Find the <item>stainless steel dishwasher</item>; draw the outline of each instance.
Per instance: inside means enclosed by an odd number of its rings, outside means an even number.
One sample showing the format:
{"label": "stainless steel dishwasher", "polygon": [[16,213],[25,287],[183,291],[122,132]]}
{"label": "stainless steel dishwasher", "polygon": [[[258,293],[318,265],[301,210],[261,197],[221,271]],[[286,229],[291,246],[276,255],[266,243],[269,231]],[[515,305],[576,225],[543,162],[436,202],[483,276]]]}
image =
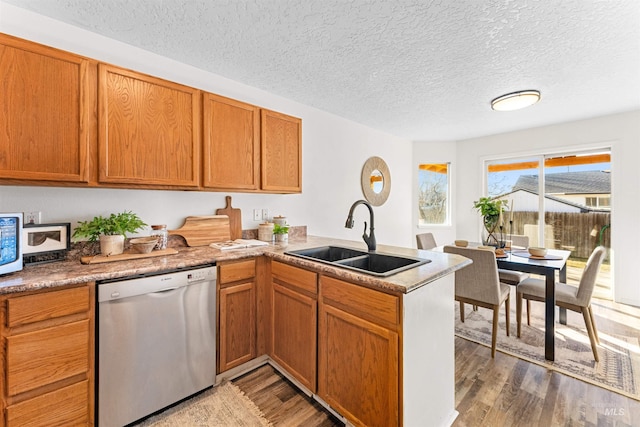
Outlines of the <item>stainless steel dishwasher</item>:
{"label": "stainless steel dishwasher", "polygon": [[212,266],[115,281],[98,282],[98,387],[98,427],[122,427],[215,384],[216,351],[215,347],[216,315],[216,268]]}

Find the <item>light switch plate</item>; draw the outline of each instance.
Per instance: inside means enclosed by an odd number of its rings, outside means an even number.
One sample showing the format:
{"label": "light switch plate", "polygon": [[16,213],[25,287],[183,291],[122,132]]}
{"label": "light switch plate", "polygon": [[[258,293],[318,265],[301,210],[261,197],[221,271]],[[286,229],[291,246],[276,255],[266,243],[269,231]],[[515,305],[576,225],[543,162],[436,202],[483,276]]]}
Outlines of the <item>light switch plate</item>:
{"label": "light switch plate", "polygon": [[261,210],[259,209],[253,209],[253,220],[256,221],[260,221],[261,219]]}

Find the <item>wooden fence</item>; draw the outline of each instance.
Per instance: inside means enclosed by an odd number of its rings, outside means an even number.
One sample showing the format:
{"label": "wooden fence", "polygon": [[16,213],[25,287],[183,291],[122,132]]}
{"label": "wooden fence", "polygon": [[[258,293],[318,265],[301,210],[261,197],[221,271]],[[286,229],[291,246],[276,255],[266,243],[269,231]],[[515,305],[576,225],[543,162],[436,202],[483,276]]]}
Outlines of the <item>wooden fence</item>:
{"label": "wooden fence", "polygon": [[[610,232],[611,214],[607,212],[585,213],[546,212],[545,217],[545,224],[553,226],[553,237],[556,249],[567,249],[572,251],[571,258],[588,258],[594,248],[600,244],[610,248]],[[524,224],[538,224],[538,212],[519,212],[515,211],[513,217],[513,229],[512,234],[524,234]]]}

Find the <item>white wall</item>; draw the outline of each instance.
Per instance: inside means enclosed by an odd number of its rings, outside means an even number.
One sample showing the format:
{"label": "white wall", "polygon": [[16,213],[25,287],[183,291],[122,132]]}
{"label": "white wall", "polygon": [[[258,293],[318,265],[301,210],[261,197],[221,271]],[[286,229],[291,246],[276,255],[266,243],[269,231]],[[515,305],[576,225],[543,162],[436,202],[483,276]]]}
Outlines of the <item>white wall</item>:
{"label": "white wall", "polygon": [[480,221],[477,213],[472,208],[472,202],[483,195],[483,163],[485,159],[545,153],[549,154],[595,148],[612,147],[612,254],[614,281],[614,297],[616,301],[640,306],[640,288],[637,276],[638,242],[640,242],[640,166],[640,110],[602,117],[461,141],[457,142],[457,180],[460,184],[456,191],[457,211],[457,234],[462,238],[478,238],[480,231]]}
{"label": "white wall", "polygon": [[[456,182],[456,171],[457,167],[456,156],[457,149],[454,141],[425,142],[415,142],[413,146],[413,159],[412,182],[413,195],[412,202],[412,230],[414,235],[427,232],[433,233],[437,244],[442,245],[452,243],[456,238],[456,232],[457,210],[455,194],[457,193]],[[439,164],[450,163],[450,214],[451,224],[445,225],[424,226],[420,227],[418,225],[419,216],[418,197],[418,168],[420,164]],[[414,237],[413,245],[415,248],[416,244]]]}
{"label": "white wall", "polygon": [[[360,186],[360,173],[365,160],[371,156],[380,156],[388,163],[392,181],[390,197],[384,205],[376,208],[376,235],[379,243],[412,247],[411,213],[407,207],[411,205],[411,142],[360,125],[330,114],[151,53],[21,9],[0,1],[0,32],[16,36],[99,60],[219,94],[302,118],[303,136],[303,193],[298,195],[281,195],[233,193],[233,206],[243,210],[243,229],[257,228],[258,222],[252,221],[252,208],[268,208],[271,214],[288,216],[291,225],[307,225],[309,234],[343,238],[361,241],[363,221],[368,219],[368,210],[360,206],[356,212],[356,225],[353,230],[343,228],[349,208],[355,200],[363,198]],[[43,222],[71,222],[73,227],[77,221],[89,219],[96,215],[129,209],[137,213],[149,224],[166,223],[171,228],[179,228],[185,216],[213,214],[216,208],[224,207],[226,193],[140,190],[92,189],[9,186],[0,186],[0,211],[43,211]]]}

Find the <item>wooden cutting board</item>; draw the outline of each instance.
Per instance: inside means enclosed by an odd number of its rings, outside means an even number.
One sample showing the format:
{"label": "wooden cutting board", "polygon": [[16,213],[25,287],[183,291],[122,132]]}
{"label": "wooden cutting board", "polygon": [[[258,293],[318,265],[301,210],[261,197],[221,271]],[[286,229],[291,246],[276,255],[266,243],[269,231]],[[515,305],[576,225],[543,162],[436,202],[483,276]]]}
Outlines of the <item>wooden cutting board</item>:
{"label": "wooden cutting board", "polygon": [[126,260],[140,259],[143,258],[164,256],[177,254],[179,252],[172,248],[168,248],[163,250],[153,250],[152,252],[144,254],[128,252],[122,254],[116,255],[108,255],[110,256],[101,255],[89,256],[81,257],[81,264],[92,264],[112,262]]}
{"label": "wooden cutting board", "polygon": [[225,208],[221,208],[216,210],[216,215],[227,215],[229,218],[230,232],[231,236],[231,240],[239,239],[242,238],[242,221],[241,210],[237,208],[232,208],[231,205],[232,200],[231,196],[226,196],[226,204]]}
{"label": "wooden cutting board", "polygon": [[188,246],[206,246],[212,243],[223,242],[231,239],[229,224],[229,217],[225,215],[213,215],[211,216],[190,216],[186,218],[183,226],[178,229],[167,231],[171,235],[180,235],[185,239]]}

